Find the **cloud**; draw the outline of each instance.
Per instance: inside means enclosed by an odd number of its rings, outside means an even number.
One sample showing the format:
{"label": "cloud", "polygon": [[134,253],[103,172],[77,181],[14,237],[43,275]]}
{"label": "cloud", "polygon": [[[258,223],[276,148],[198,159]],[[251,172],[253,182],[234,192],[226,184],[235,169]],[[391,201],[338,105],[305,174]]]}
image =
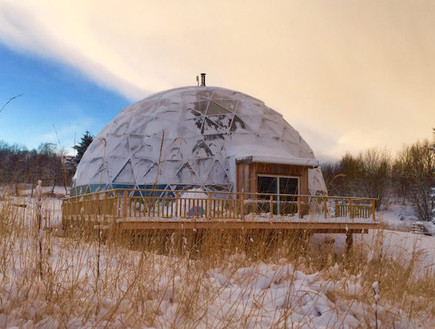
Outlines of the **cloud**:
{"label": "cloud", "polygon": [[0,6],[0,39],[8,46],[66,63],[76,68],[101,85],[137,101],[150,93],[170,88],[195,84],[195,74],[207,71],[209,84],[240,90],[261,99],[278,111],[302,134],[328,136],[327,144],[316,138],[310,142],[315,152],[336,157],[348,150],[356,152],[372,145],[395,147],[430,136],[435,120],[433,89],[435,85],[435,31],[432,26],[435,9],[435,3],[428,1],[399,0],[395,1],[283,1],[222,1],[210,2],[186,1],[181,2],[165,1],[63,1],[33,0],[23,1],[3,0]]}

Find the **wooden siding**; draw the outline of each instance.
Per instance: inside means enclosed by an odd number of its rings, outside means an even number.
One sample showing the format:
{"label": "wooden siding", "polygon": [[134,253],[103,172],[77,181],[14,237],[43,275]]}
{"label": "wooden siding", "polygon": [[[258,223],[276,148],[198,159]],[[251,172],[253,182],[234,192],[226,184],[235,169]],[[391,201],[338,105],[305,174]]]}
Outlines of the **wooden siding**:
{"label": "wooden siding", "polygon": [[236,164],[236,192],[253,193],[257,193],[257,175],[269,175],[288,176],[299,177],[300,189],[299,194],[308,195],[308,166],[300,166],[280,164],[248,162],[240,162]]}

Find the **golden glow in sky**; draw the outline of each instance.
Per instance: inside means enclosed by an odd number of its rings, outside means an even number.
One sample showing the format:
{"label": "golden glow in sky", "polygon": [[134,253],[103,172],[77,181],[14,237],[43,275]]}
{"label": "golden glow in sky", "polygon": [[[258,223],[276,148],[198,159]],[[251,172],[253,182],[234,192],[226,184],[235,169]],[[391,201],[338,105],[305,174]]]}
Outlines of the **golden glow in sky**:
{"label": "golden glow in sky", "polygon": [[228,1],[94,1],[1,0],[0,5],[0,41],[14,49],[63,62],[76,68],[101,85],[125,95],[134,101],[161,90],[195,84],[195,76],[206,71],[208,84],[237,90],[258,98],[284,115],[287,121],[300,132],[318,156],[325,158],[338,158],[347,151],[354,153],[372,147],[387,147],[393,151],[398,149],[405,143],[414,143],[419,139],[430,138],[435,122],[435,1],[399,0],[384,1],[380,0]]}

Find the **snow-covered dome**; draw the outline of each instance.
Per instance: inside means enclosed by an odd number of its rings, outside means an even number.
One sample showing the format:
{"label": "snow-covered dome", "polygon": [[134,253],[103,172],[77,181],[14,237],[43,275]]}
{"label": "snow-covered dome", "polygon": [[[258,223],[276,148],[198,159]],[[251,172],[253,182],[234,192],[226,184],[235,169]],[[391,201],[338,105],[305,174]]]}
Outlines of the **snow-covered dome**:
{"label": "snow-covered dome", "polygon": [[174,89],[158,93],[144,99],[122,110],[96,137],[85,153],[78,167],[74,183],[73,194],[82,194],[97,190],[124,187],[170,189],[200,188],[233,191],[236,183],[236,162],[246,158],[261,162],[279,163],[309,166],[309,188],[311,193],[320,190],[326,190],[322,175],[312,150],[295,129],[288,124],[279,113],[269,108],[261,101],[245,94],[235,91],[216,87],[194,86]]}

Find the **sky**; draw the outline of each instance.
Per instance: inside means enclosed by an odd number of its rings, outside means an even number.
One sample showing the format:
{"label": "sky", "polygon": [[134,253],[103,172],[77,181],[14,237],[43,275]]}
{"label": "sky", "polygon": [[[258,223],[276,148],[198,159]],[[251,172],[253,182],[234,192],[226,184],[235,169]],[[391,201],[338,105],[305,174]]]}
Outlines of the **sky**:
{"label": "sky", "polygon": [[125,107],[152,94],[163,90],[196,84],[196,75],[207,72],[207,84],[237,90],[260,99],[283,115],[308,143],[322,161],[338,159],[347,152],[354,154],[372,148],[386,149],[394,153],[403,146],[432,136],[432,129],[435,125],[435,0],[350,0],[216,1],[72,0],[0,0],[0,108],[12,97],[20,95],[5,106],[0,115],[0,140],[33,148],[45,143],[54,143],[69,152],[87,129],[95,135]]}

